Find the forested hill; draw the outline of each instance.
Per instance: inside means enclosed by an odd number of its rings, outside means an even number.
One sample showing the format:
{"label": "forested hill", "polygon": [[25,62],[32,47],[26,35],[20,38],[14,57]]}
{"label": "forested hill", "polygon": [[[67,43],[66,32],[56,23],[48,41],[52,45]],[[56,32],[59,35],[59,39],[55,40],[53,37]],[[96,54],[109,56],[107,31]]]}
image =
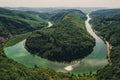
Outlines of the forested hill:
{"label": "forested hill", "polygon": [[80,10],[70,9],[59,9],[61,10],[56,10],[52,12],[46,13],[39,13],[41,18],[46,19],[44,20],[48,20],[55,23],[56,22],[57,22],[62,19],[64,15],[70,12],[74,13],[80,17],[81,19],[85,20],[86,18],[85,14],[81,11]]}
{"label": "forested hill", "polygon": [[47,26],[47,22],[40,17],[38,13],[32,12],[26,12],[11,10],[0,8],[0,33],[1,31],[0,36],[1,37],[7,38],[9,35],[14,35],[28,32],[38,29],[42,28],[43,27]]}
{"label": "forested hill", "polygon": [[[96,11],[92,13],[91,14],[92,18],[93,18],[91,22],[91,23],[93,26],[95,30],[97,30],[99,35],[100,35],[108,41],[113,46],[111,50],[111,57],[112,65],[108,65],[106,66],[102,69],[97,72],[97,76],[96,74],[98,80],[119,80],[120,78],[120,9],[114,9],[116,10],[112,9],[114,10],[104,10]],[[98,15],[100,16],[95,16]]]}
{"label": "forested hill", "polygon": [[[37,55],[42,56],[40,57],[46,58],[50,60],[57,61],[71,61],[76,59],[80,59],[88,55],[93,49],[93,48],[95,41],[87,32],[85,28],[84,21],[86,17],[84,16],[86,15],[80,12],[81,11],[73,10],[69,10],[65,12],[63,11],[61,15],[61,12],[53,16],[51,20],[55,21],[55,22],[52,27],[48,28],[44,28],[40,30],[35,32],[28,38],[27,37],[26,45],[28,50],[33,53],[37,53]],[[82,17],[81,19],[81,14],[84,18],[84,20]],[[57,23],[56,21],[57,19]]]}
{"label": "forested hill", "polygon": [[120,13],[120,9],[104,9],[102,10],[93,11],[91,14],[92,17],[98,17],[99,16],[100,17],[101,16],[115,14],[113,15],[118,14]]}
{"label": "forested hill", "polygon": [[53,13],[55,14],[49,19],[52,21],[57,22],[57,21],[62,19],[63,18],[65,14],[70,13],[70,12],[75,14],[79,16],[78,17],[84,20],[86,19],[86,17],[84,13],[82,11],[73,9],[69,9],[67,10],[63,9],[61,10],[57,10]]}

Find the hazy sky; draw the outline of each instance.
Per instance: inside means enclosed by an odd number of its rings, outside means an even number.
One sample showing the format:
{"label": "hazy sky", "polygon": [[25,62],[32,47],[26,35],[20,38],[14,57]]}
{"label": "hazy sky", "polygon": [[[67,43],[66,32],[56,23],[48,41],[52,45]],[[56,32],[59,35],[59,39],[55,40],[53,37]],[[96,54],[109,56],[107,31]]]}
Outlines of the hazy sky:
{"label": "hazy sky", "polygon": [[120,0],[0,0],[0,7],[101,7],[116,8],[120,8]]}

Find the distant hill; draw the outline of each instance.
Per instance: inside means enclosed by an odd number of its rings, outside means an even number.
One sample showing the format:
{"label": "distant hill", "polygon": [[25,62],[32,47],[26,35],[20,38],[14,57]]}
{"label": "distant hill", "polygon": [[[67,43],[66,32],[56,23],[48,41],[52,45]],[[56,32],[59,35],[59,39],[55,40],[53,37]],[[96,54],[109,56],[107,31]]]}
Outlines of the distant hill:
{"label": "distant hill", "polygon": [[64,9],[66,10],[70,9],[74,9],[75,11],[75,9],[80,10],[85,13],[86,13],[86,14],[91,12],[94,11],[98,10],[105,9],[104,7],[64,7],[50,8],[42,8],[36,7],[36,8],[22,7],[4,7],[7,9],[13,10],[26,11],[32,11],[42,13],[52,13],[58,11],[60,11]]}
{"label": "distant hill", "polygon": [[32,8],[28,7],[6,7],[4,8],[12,10],[25,11],[31,11],[35,12],[44,13],[54,12],[56,10],[60,10],[62,8],[34,8],[30,7]]}
{"label": "distant hill", "polygon": [[103,9],[101,10],[93,11],[91,14],[92,17],[95,17],[107,15],[110,15],[113,14],[111,15],[115,14],[119,14],[120,13],[120,9]]}

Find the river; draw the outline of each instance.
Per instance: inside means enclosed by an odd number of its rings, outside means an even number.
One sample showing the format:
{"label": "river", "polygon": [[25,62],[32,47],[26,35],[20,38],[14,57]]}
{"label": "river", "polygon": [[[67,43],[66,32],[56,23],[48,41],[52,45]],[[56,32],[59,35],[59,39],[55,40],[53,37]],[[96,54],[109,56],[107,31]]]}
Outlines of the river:
{"label": "river", "polygon": [[[95,71],[103,67],[107,64],[108,64],[106,57],[107,53],[106,55],[107,51],[106,46],[104,42],[94,33],[89,23],[90,19],[89,15],[87,15],[87,20],[85,22],[86,28],[89,33],[95,38],[96,42],[96,44],[91,54],[84,58],[84,59],[76,61],[74,61],[70,63],[62,63],[51,61],[48,60],[35,55],[33,55],[27,51],[24,47],[24,44],[25,40],[22,41],[13,46],[8,47],[4,48],[4,51],[7,57],[14,60],[15,61],[28,67],[34,67],[36,65],[40,67],[46,67],[51,68],[58,72],[70,72],[78,74],[80,73],[84,73],[92,71]],[[52,25],[49,21],[48,25],[49,23],[48,27],[51,27]]]}

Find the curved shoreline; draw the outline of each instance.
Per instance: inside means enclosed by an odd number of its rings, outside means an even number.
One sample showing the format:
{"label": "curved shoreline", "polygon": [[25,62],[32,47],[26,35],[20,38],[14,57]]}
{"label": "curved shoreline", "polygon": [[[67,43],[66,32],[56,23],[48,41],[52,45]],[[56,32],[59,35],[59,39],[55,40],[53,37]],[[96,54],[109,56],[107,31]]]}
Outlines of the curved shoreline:
{"label": "curved shoreline", "polygon": [[[107,49],[107,57],[106,55],[109,65],[112,65],[112,62],[110,56],[110,51],[112,50],[110,50],[112,46],[111,45],[108,41],[107,41],[100,35],[98,35],[100,39],[102,39],[106,45]],[[92,28],[94,33],[97,34],[97,32],[94,28],[90,27]],[[89,14],[88,13],[88,15],[89,15]],[[91,19],[91,18],[90,17],[90,19]]]}

